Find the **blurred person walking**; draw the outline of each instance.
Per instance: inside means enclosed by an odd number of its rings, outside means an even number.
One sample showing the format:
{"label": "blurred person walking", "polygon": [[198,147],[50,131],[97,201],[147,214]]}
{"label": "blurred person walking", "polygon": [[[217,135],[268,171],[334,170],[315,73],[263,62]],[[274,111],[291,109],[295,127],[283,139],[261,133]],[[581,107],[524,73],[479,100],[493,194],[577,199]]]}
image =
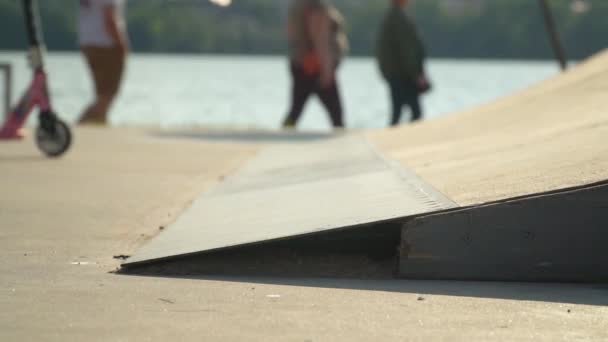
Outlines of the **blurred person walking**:
{"label": "blurred person walking", "polygon": [[325,0],[295,0],[290,4],[288,19],[289,62],[292,79],[291,106],[288,114],[283,123],[284,128],[292,128],[296,126],[306,103],[311,94],[317,94],[328,112],[333,128],[344,128],[343,109],[336,74],[337,69],[348,48],[348,41],[344,29],[344,19],[337,9]]}
{"label": "blurred person walking", "polygon": [[107,124],[109,110],[119,90],[129,47],[125,18],[125,0],[80,0],[79,21],[79,45],[89,67],[95,89],[95,99],[85,110],[82,114],[79,123]]}
{"label": "blurred person walking", "polygon": [[399,124],[401,118],[403,105],[408,105],[412,111],[411,122],[422,119],[423,112],[420,103],[419,95],[430,89],[430,84],[426,78],[424,68],[425,50],[414,23],[406,12],[410,0],[389,0],[393,3],[386,13],[381,26],[377,43],[377,59],[380,70],[389,87],[392,107],[392,113],[390,125],[394,126]]}

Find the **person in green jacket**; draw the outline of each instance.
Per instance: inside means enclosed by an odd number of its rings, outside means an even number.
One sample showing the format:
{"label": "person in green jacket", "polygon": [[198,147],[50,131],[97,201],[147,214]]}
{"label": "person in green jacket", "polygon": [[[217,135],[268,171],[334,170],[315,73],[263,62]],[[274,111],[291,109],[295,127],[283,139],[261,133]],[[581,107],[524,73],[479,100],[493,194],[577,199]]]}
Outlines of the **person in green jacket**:
{"label": "person in green jacket", "polygon": [[387,11],[381,26],[377,43],[377,58],[380,70],[390,89],[392,108],[392,115],[390,123],[393,127],[400,123],[402,107],[407,104],[412,111],[411,122],[421,119],[423,114],[419,99],[419,95],[430,88],[424,70],[425,50],[414,23],[408,15],[405,10],[410,0],[391,0],[392,5]]}

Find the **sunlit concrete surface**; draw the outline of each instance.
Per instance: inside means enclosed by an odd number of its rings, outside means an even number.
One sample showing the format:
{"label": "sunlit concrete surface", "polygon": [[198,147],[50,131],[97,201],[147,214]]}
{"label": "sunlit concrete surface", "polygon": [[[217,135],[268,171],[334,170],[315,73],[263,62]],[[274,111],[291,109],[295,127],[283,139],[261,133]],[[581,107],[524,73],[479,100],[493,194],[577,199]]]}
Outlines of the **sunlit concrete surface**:
{"label": "sunlit concrete surface", "polygon": [[412,169],[424,179],[460,205],[478,204],[513,197],[592,183],[608,179],[608,102],[606,98],[608,90],[608,52],[603,52],[590,60],[582,63],[565,73],[519,93],[471,110],[415,125],[370,133],[370,138],[388,157],[396,159]]}
{"label": "sunlit concrete surface", "polygon": [[[520,340],[553,341],[603,341],[608,339],[608,287],[601,285],[486,283],[290,278],[195,278],[144,277],[115,274],[123,255],[130,255],[174,221],[193,200],[245,166],[268,142],[192,139],[159,136],[143,129],[76,129],[74,150],[57,161],[42,158],[31,140],[0,145],[0,341],[44,340],[49,341],[168,340],[325,341],[348,340],[421,341],[436,340],[485,341]],[[471,111],[409,127],[370,133],[370,139],[387,158],[397,159],[461,206],[606,179],[608,167],[606,138],[608,56],[604,54],[565,74],[522,93]]]}

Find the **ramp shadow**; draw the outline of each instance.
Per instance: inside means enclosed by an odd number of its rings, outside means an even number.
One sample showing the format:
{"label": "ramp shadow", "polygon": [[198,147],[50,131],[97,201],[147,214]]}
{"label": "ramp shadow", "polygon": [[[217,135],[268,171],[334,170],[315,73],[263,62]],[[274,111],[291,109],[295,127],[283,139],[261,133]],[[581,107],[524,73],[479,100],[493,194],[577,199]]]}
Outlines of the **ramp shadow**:
{"label": "ramp shadow", "polygon": [[368,291],[390,292],[408,294],[415,294],[423,297],[430,296],[448,296],[470,298],[526,301],[597,306],[608,306],[608,285],[592,284],[529,283],[497,282],[442,281],[438,280],[426,281],[422,280],[384,279],[370,279],[284,278],[212,277],[193,277],[189,279],[254,283],[264,285],[275,285],[322,288]]}
{"label": "ramp shadow", "polygon": [[245,130],[211,130],[207,131],[165,131],[153,132],[152,135],[159,138],[188,139],[201,140],[215,142],[236,142],[259,143],[291,143],[310,142],[326,140],[337,138],[340,134],[333,133],[311,132],[285,131],[267,131]]}
{"label": "ramp shadow", "polygon": [[396,271],[397,247],[400,242],[400,223],[394,221],[377,225],[331,231],[292,238],[259,243],[161,260],[155,262],[131,265],[124,269],[122,273],[159,276],[209,276],[291,277],[295,278],[310,277],[356,278],[371,279],[391,279]]}
{"label": "ramp shadow", "polygon": [[404,280],[396,279],[397,261],[397,248],[399,243],[401,222],[389,222],[379,225],[369,226],[347,231],[337,231],[295,239],[277,241],[167,260],[122,269],[119,273],[124,275],[235,282],[319,288],[390,292],[409,294],[501,299],[601,306],[608,306],[608,285],[594,284],[524,283]]}

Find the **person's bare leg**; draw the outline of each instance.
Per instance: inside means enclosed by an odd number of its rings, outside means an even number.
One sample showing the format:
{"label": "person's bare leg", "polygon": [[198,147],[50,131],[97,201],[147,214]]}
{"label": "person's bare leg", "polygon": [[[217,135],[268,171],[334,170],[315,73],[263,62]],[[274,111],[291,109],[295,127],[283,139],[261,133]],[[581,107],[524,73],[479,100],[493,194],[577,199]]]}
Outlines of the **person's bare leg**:
{"label": "person's bare leg", "polygon": [[94,83],[96,96],[95,100],[83,113],[79,122],[81,124],[99,124],[104,125],[108,123],[108,115],[111,107],[118,92],[124,67],[125,59],[124,52],[114,48],[99,48],[95,49],[89,48],[85,48],[84,50]]}

